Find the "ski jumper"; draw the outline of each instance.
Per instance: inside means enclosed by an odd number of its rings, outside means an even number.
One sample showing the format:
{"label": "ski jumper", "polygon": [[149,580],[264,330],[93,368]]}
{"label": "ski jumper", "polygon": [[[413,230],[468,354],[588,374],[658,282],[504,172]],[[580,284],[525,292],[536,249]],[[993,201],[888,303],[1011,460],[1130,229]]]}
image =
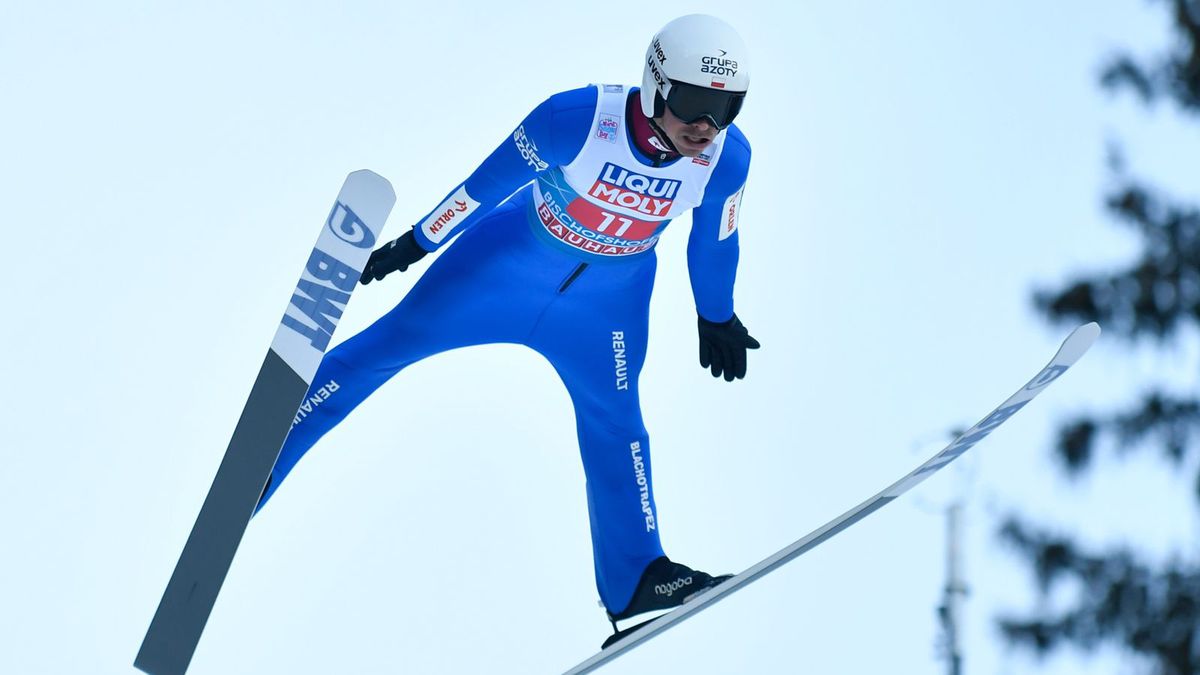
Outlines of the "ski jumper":
{"label": "ski jumper", "polygon": [[687,250],[690,278],[698,314],[719,323],[733,317],[732,293],[738,256],[737,214],[750,160],[750,146],[736,126],[720,132],[702,156],[658,163],[635,148],[628,128],[636,109],[636,92],[619,85],[595,85],[556,94],[535,108],[500,146],[415,227],[418,245],[432,252],[455,238],[393,310],[325,355],[275,466],[263,502],[269,499],[304,453],[378,387],[405,367],[433,354],[465,346],[492,343],[524,344],[546,357],[562,379],[573,402],[585,475],[597,586],[604,605],[614,614],[626,608],[645,567],[662,554],[651,482],[650,448],[639,405],[638,378],[646,353],[649,304],[656,266],[654,245],[670,220],[692,209],[693,223]]}

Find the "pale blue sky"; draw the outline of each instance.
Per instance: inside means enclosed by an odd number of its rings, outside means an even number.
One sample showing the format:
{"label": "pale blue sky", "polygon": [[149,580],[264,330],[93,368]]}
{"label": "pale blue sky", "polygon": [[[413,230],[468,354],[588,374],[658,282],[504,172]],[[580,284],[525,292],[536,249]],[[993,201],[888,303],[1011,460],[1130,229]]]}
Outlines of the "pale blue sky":
{"label": "pale blue sky", "polygon": [[[1130,44],[1142,53],[1163,43],[1165,18],[1145,1],[1053,3],[777,3],[417,4],[375,2],[5,3],[0,10],[0,195],[5,206],[4,386],[0,388],[0,673],[131,673],[134,655],[200,505],[318,226],[346,173],[368,167],[391,179],[400,197],[384,236],[398,236],[478,164],[532,106],[553,92],[595,81],[636,83],[648,37],[671,17],[702,10],[734,23],[751,47],[753,84],[740,124],[756,151],[742,217],[737,312],[765,347],[752,355],[744,383],[715,382],[695,364],[695,318],[683,260],[688,220],[672,225],[660,246],[650,351],[641,382],[665,546],[672,557],[711,571],[739,571],[886,486],[939,448],[947,428],[969,426],[1033,375],[1069,331],[1047,327],[1030,309],[1031,288],[1135,255],[1137,239],[1109,224],[1101,206],[1106,138],[1126,138],[1134,171],[1185,191],[1196,126],[1099,92],[1094,79],[1108,50]],[[500,345],[450,353],[407,369],[315,448],[247,533],[190,673],[557,673],[592,653],[608,631],[593,585],[583,490],[570,403],[551,367],[526,349]],[[956,494],[967,494],[965,657],[969,674],[1030,673],[1033,660],[999,645],[992,617],[1033,602],[1025,572],[993,536],[999,517],[1013,507],[1099,542],[1130,541],[1161,555],[1195,553],[1191,474],[1172,475],[1149,458],[1102,459],[1112,469],[1075,486],[1062,479],[1048,455],[1054,420],[1087,407],[1117,404],[1155,376],[1193,388],[1196,347],[1132,356],[1105,338],[1067,377],[947,472],[786,568],[619,660],[603,673],[941,673],[934,644],[944,565],[941,507]],[[417,277],[412,271],[358,291],[337,335],[343,340],[392,306]],[[1046,661],[1044,673],[1116,672],[1130,661],[1108,652],[1088,660],[1069,654]]]}

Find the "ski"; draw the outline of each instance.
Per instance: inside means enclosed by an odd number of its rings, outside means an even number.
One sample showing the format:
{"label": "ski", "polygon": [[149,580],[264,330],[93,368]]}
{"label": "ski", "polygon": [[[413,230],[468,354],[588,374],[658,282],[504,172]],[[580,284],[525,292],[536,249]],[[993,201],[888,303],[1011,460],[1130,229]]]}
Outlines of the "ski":
{"label": "ski", "polygon": [[1054,357],[1035,377],[992,412],[930,459],[896,482],[852,509],[723,583],[696,596],[683,605],[655,619],[622,631],[623,636],[591,657],[567,671],[563,675],[580,675],[591,672],[772,572],[843,531],[911,489],[967,451],[1012,416],[1055,381],[1085,354],[1100,334],[1100,327],[1095,323],[1088,323],[1077,328],[1067,337]]}
{"label": "ski", "polygon": [[222,461],[158,607],[133,665],[150,675],[181,675],[185,674],[242,537],[332,335],[396,199],[390,182],[371,171],[361,170],[349,174],[322,229],[262,365]]}

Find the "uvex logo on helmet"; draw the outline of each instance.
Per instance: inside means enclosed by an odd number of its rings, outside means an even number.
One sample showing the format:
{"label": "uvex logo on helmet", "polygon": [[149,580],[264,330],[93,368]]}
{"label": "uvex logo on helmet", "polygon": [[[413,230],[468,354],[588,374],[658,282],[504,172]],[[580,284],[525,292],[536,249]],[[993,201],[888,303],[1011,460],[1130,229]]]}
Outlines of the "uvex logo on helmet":
{"label": "uvex logo on helmet", "polygon": [[589,196],[600,199],[610,204],[627,208],[649,215],[665,217],[671,206],[681,184],[680,180],[660,178],[652,178],[606,162],[596,181],[588,192]]}
{"label": "uvex logo on helmet", "polygon": [[647,58],[647,66],[656,85],[661,88],[665,88],[667,85],[667,80],[660,70],[653,57]]}
{"label": "uvex logo on helmet", "polygon": [[660,64],[665,63],[667,58],[661,44],[661,40],[655,39],[652,44],[652,48]]}

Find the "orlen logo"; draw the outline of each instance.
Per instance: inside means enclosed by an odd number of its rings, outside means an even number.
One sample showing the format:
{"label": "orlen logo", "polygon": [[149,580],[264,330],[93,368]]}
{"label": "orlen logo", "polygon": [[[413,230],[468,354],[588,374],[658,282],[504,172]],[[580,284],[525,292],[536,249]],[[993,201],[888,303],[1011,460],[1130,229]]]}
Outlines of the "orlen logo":
{"label": "orlen logo", "polygon": [[430,231],[435,235],[440,232],[443,227],[449,223],[460,213],[466,212],[468,208],[466,202],[459,200],[454,200],[454,207],[446,209],[438,215],[434,221],[430,226]]}
{"label": "orlen logo", "polygon": [[436,244],[441,242],[450,232],[479,206],[479,202],[473,199],[466,191],[465,185],[461,186],[431,213],[421,225],[422,231],[430,241]]}
{"label": "orlen logo", "polygon": [[374,234],[350,208],[341,202],[336,202],[327,220],[327,225],[336,237],[357,248],[372,248],[376,240]]}
{"label": "orlen logo", "polygon": [[719,233],[718,240],[723,240],[732,235],[737,228],[738,220],[738,216],[740,209],[740,201],[744,190],[744,186],[725,200],[723,211],[723,217],[721,229]]}
{"label": "orlen logo", "polygon": [[611,204],[634,210],[645,214],[663,217],[668,212],[678,191],[681,181],[672,179],[654,178],[633,172],[610,163],[605,164],[597,180],[589,191],[589,195]]}
{"label": "orlen logo", "polygon": [[727,52],[724,50],[720,50],[720,56],[706,56],[701,58],[701,72],[715,75],[733,77],[737,74],[738,65],[736,61],[732,59],[725,58]]}

